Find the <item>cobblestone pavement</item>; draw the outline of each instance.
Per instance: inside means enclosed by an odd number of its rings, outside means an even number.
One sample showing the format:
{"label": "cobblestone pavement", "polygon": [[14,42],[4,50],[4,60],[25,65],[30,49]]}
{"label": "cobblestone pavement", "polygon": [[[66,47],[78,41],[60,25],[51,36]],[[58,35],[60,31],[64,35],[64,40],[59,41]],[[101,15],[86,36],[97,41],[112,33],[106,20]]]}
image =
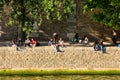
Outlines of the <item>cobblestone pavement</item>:
{"label": "cobblestone pavement", "polygon": [[42,70],[56,69],[90,69],[120,69],[120,48],[114,46],[110,47],[109,45],[106,49],[107,49],[107,53],[103,53],[99,51],[94,51],[92,47],[76,46],[67,46],[60,49],[64,52],[57,52],[50,46],[43,46],[32,48],[26,48],[21,50],[23,51],[16,51],[16,49],[11,47],[6,47],[2,46],[4,47],[0,47],[0,69],[38,69]]}

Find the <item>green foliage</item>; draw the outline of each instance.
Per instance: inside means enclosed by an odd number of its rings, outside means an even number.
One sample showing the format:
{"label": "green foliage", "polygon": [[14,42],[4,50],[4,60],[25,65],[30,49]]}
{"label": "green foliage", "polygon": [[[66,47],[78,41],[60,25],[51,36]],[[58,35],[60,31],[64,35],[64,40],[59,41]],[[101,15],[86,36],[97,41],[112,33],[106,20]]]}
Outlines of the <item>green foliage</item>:
{"label": "green foliage", "polygon": [[8,12],[9,16],[8,20],[6,22],[7,25],[10,26],[15,25],[13,24],[17,25],[22,28],[22,29],[28,36],[33,30],[33,25],[35,21],[37,21],[37,25],[40,26],[43,20],[44,16],[46,16],[46,19],[50,20],[48,21],[58,20],[62,20],[63,18],[67,18],[68,15],[72,12],[73,8],[74,0],[8,0],[10,1],[6,0],[1,0],[0,3],[0,10],[2,13],[4,5],[8,5],[10,8],[10,12]]}
{"label": "green foliage", "polygon": [[73,9],[73,6],[74,0],[43,0],[43,2],[42,2],[44,11],[46,14],[46,18],[49,20],[53,20],[55,19],[62,20],[60,19],[66,17],[70,14],[68,13],[71,13]]}
{"label": "green foliage", "polygon": [[2,19],[2,16],[1,16],[4,4],[4,0],[3,0],[1,1],[0,2],[0,23]]}
{"label": "green foliage", "polygon": [[107,25],[117,30],[120,30],[120,0],[89,0],[85,3],[84,8],[84,13],[89,12],[87,11],[91,11],[93,13],[92,16],[93,19],[99,22]]}

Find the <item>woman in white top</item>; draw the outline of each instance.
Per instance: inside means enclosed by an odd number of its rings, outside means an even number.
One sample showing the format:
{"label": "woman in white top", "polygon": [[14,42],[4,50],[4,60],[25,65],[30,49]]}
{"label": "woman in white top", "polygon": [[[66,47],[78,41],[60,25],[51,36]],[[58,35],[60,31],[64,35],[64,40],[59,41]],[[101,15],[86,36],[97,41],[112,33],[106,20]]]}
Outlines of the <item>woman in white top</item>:
{"label": "woman in white top", "polygon": [[30,41],[31,40],[27,39],[25,41],[25,46],[29,46],[30,48]]}
{"label": "woman in white top", "polygon": [[88,37],[86,35],[84,38],[84,44],[88,44],[89,42]]}
{"label": "woman in white top", "polygon": [[64,47],[64,42],[62,38],[60,38],[59,41],[58,41],[60,46]]}

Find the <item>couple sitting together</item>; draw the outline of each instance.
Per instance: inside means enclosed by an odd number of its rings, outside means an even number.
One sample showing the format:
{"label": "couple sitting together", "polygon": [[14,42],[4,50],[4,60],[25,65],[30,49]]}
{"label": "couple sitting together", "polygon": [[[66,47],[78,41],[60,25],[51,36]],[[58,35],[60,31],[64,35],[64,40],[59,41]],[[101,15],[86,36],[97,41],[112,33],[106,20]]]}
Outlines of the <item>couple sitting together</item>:
{"label": "couple sitting together", "polygon": [[87,44],[89,43],[89,40],[87,36],[86,35],[81,39],[79,41],[79,37],[77,32],[73,38],[72,42],[74,43]]}
{"label": "couple sitting together", "polygon": [[100,40],[96,40],[94,43],[94,46],[93,47],[95,51],[99,51],[99,50],[103,52],[104,53],[106,53],[106,48],[103,43],[103,40],[101,38]]}
{"label": "couple sitting together", "polygon": [[59,41],[55,42],[56,41],[52,38],[50,38],[50,40],[48,44],[49,45],[53,47],[57,52],[61,52],[60,47],[59,49],[60,45],[62,47],[64,47],[64,42],[62,38],[59,39]]}

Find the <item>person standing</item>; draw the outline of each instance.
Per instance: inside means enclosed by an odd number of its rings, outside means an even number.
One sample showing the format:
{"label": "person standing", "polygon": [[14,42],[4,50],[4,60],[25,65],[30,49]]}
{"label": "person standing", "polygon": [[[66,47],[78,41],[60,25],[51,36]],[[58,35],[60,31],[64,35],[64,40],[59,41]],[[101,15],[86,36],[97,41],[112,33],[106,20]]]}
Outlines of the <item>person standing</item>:
{"label": "person standing", "polygon": [[58,34],[57,33],[53,33],[53,39],[56,45],[57,42],[58,44]]}
{"label": "person standing", "polygon": [[113,30],[112,33],[113,37],[112,35],[112,41],[116,46],[117,42],[117,34],[115,30]]}

